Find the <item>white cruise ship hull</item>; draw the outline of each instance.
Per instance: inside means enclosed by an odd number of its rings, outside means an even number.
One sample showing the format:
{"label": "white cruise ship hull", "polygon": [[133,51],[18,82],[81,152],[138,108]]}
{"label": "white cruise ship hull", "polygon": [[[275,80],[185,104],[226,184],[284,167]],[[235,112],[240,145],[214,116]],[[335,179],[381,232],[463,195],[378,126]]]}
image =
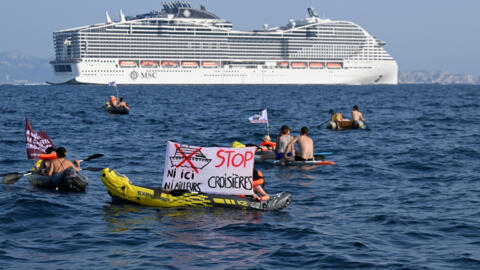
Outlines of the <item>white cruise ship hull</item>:
{"label": "white cruise ship hull", "polygon": [[49,83],[56,84],[66,84],[70,83],[81,84],[107,84],[114,81],[118,84],[130,85],[175,84],[207,85],[212,84],[295,84],[328,85],[334,84],[349,85],[398,84],[398,67],[396,61],[372,61],[368,63],[362,62],[360,66],[354,62],[343,62],[343,68],[322,68],[318,69],[310,68],[268,68],[225,67],[221,68],[187,67],[166,68],[162,67],[148,68],[139,67],[123,68],[118,66],[118,60],[94,60],[92,64],[85,62],[71,64],[71,72],[56,73],[56,78]]}

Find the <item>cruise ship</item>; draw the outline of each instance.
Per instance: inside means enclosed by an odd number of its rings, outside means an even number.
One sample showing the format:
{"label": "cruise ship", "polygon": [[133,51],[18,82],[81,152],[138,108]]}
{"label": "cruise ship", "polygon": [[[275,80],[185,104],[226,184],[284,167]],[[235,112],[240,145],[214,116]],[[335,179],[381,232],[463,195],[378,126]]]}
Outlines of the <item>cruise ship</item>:
{"label": "cruise ship", "polygon": [[232,23],[215,15],[202,5],[198,8],[192,8],[189,3],[180,1],[162,3],[162,10],[134,16],[126,16],[120,10],[120,20],[112,21],[107,11],[105,22],[92,25],[58,31],[53,33],[55,59],[50,62],[53,67],[54,77],[50,84],[105,84],[112,82],[119,84],[306,84],[319,85],[342,84],[347,85],[398,84],[398,64],[384,49],[385,43],[374,37],[357,24],[347,21],[320,18],[312,8],[307,9],[308,13],[305,18],[297,20],[290,19],[285,26],[273,27],[263,26],[260,30],[242,31],[233,29]]}

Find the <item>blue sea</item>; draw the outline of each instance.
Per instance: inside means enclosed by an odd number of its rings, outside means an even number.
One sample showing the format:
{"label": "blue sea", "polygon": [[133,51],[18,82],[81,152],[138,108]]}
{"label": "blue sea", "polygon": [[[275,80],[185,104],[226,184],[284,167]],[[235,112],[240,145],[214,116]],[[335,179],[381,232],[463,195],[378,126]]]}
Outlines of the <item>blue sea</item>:
{"label": "blue sea", "polygon": [[[0,87],[0,173],[29,171],[33,161],[27,160],[24,130],[27,115],[35,131],[45,130],[56,145],[67,147],[67,159],[82,159],[100,152],[104,157],[83,163],[82,167],[108,167],[128,176],[134,185],[161,186],[167,140],[198,146],[229,146],[234,141],[259,144],[266,131],[266,125],[248,123],[248,117],[268,107],[272,137],[284,123],[291,127],[293,135],[298,135],[301,126],[308,126],[317,152],[332,152],[328,159],[337,162],[332,166],[285,167],[256,164],[266,178],[266,191],[271,194],[286,190],[292,194],[293,202],[280,212],[252,212],[218,208],[164,209],[112,202],[100,179],[99,172],[82,171],[91,181],[85,193],[61,193],[32,187],[25,177],[11,185],[0,184],[0,269],[480,269],[480,86],[464,85],[334,86],[119,86],[119,93],[132,108],[130,115],[110,115],[101,107],[116,90],[105,86],[4,86]],[[369,130],[331,131],[319,125],[329,119],[328,110],[334,109],[348,116],[356,103],[368,121]]]}

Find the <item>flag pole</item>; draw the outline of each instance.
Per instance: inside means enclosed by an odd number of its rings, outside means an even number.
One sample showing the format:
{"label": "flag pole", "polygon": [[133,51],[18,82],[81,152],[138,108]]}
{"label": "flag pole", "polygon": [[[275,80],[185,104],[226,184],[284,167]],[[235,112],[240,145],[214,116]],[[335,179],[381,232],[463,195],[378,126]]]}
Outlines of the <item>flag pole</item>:
{"label": "flag pole", "polygon": [[266,125],[267,130],[267,134],[269,137],[269,126],[268,111],[266,107],[265,111],[266,109],[267,119],[267,127]]}
{"label": "flag pole", "polygon": [[119,97],[118,96],[118,88],[115,82],[116,93],[117,97],[117,101]]}

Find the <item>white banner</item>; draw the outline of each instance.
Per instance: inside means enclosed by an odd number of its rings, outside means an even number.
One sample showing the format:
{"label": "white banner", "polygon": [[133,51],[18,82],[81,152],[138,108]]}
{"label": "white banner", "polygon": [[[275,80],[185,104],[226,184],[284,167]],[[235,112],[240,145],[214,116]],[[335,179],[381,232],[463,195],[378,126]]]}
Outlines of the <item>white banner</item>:
{"label": "white banner", "polygon": [[267,109],[265,109],[261,111],[260,114],[256,114],[248,118],[251,123],[268,123],[268,120]]}
{"label": "white banner", "polygon": [[233,195],[253,195],[253,185],[254,147],[236,148],[212,147],[199,147],[179,144],[169,141],[167,144],[166,155],[162,187],[166,190],[186,190],[203,193]]}

